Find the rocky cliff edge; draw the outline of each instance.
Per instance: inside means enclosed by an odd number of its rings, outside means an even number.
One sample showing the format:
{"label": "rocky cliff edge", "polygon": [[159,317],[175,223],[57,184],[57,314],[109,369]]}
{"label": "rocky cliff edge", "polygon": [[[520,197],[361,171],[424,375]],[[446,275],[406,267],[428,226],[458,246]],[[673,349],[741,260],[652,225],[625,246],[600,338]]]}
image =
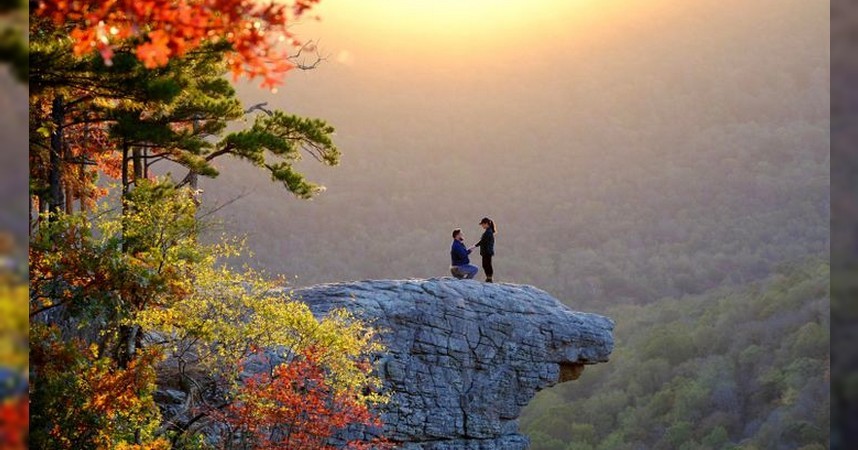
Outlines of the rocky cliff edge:
{"label": "rocky cliff edge", "polygon": [[438,279],[365,281],[318,285],[293,291],[293,297],[308,303],[315,314],[320,316],[335,308],[342,307],[374,323],[388,349],[379,361],[378,369],[393,397],[381,415],[385,424],[384,435],[404,449],[464,450],[523,449],[528,447],[528,438],[518,433],[518,417],[522,409],[539,390],[579,377],[585,365],[606,362],[613,348],[613,321],[603,316],[573,311],[545,292],[530,286],[442,278]]}

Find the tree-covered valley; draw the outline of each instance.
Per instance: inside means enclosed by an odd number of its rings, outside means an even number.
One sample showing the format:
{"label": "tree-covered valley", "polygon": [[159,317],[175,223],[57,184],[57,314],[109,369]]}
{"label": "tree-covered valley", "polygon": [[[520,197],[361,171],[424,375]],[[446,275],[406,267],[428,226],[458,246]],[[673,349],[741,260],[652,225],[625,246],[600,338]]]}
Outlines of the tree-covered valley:
{"label": "tree-covered valley", "polygon": [[534,449],[580,450],[589,449],[774,449],[799,448],[807,450],[828,448],[831,419],[829,404],[830,370],[830,299],[828,262],[818,261],[782,267],[771,278],[740,288],[725,288],[704,294],[661,300],[646,306],[629,305],[612,308],[607,314],[618,322],[613,363],[587,368],[580,379],[543,392],[531,402],[521,424],[531,437]]}

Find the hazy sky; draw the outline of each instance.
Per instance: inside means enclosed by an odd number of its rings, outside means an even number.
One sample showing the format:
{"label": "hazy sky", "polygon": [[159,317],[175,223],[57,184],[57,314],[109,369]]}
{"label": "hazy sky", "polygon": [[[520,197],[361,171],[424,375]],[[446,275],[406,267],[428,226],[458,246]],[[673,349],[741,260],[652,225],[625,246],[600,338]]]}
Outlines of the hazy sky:
{"label": "hazy sky", "polygon": [[[592,135],[587,132],[607,122],[622,122],[628,129],[648,131],[651,118],[688,119],[689,108],[704,109],[712,105],[689,105],[674,97],[677,90],[693,90],[711,97],[713,105],[726,102],[731,109],[747,111],[746,98],[767,87],[781,89],[779,72],[810,64],[805,53],[787,54],[789,46],[819,47],[822,59],[828,46],[828,2],[797,0],[550,0],[528,1],[490,0],[323,0],[318,8],[319,21],[308,20],[294,28],[300,39],[320,41],[320,50],[330,59],[312,72],[293,71],[276,94],[269,93],[252,82],[239,88],[245,102],[268,101],[270,106],[299,114],[325,118],[337,128],[337,143],[342,147],[344,167],[372,153],[414,152],[429,145],[441,153],[474,164],[486,153],[502,158],[539,145],[574,147],[569,140],[593,139],[610,146],[610,137]],[[325,181],[336,183],[336,172],[320,171]],[[724,74],[737,77],[734,85],[723,79]],[[828,73],[818,73],[819,82],[827,82]]]}
{"label": "hazy sky", "polygon": [[320,21],[306,20],[294,28],[301,39],[321,39],[323,52],[331,55],[332,62],[365,70],[373,68],[401,69],[414,74],[433,73],[451,68],[512,67],[525,68],[566,61],[570,51],[581,52],[580,57],[609,49],[613,46],[634,46],[636,42],[675,37],[694,40],[693,30],[699,32],[698,40],[724,43],[745,33],[753,33],[758,29],[752,25],[767,20],[780,20],[792,9],[813,9],[796,0],[717,1],[707,0],[529,0],[323,0],[314,11]]}
{"label": "hazy sky", "polygon": [[675,22],[690,9],[675,1],[653,0],[644,2],[629,0],[555,0],[522,1],[496,0],[336,0],[322,1],[315,11],[320,20],[307,19],[294,28],[300,40],[319,40],[322,52],[330,57],[330,65],[349,67],[356,71],[408,74],[418,80],[446,72],[467,77],[466,71],[490,69],[504,72],[540,68],[566,58],[565,53],[572,48],[585,53],[626,40],[633,39],[669,22]]}
{"label": "hazy sky", "polygon": [[[611,28],[644,19],[645,12],[659,9],[660,1],[644,2],[616,0],[540,0],[536,1],[484,0],[347,0],[322,2],[317,12],[322,19],[320,23],[298,31],[309,38],[318,35],[333,52],[338,62],[358,66],[367,66],[383,63],[408,66],[412,70],[441,66],[491,62],[511,65],[517,58],[516,53],[532,51],[547,42],[572,38],[596,41],[609,38]],[[633,5],[646,2],[646,7]]]}

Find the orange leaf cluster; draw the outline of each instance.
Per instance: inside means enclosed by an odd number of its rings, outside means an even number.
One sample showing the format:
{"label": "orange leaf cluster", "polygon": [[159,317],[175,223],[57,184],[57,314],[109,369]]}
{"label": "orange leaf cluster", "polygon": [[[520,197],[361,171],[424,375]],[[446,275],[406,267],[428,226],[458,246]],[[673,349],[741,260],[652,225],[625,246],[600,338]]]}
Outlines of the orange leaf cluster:
{"label": "orange leaf cluster", "polygon": [[117,0],[95,1],[73,0],[41,0],[36,14],[50,19],[58,26],[70,26],[74,53],[78,56],[98,51],[109,65],[116,48],[127,43],[133,45],[136,56],[149,68],[164,66],[172,57],[179,57],[208,41],[227,40],[234,50],[228,61],[230,69],[235,76],[244,75],[252,79],[258,76],[263,78],[263,87],[273,87],[280,83],[284,73],[293,67],[288,58],[289,45],[298,45],[287,28],[292,21],[312,8],[320,0],[298,0],[292,4],[282,2],[249,0]]}
{"label": "orange leaf cluster", "polygon": [[155,381],[155,374],[153,367],[160,357],[157,351],[147,349],[129,363],[128,367],[124,369],[96,364],[90,367],[82,374],[81,379],[86,391],[90,393],[88,407],[89,411],[108,417],[114,414],[137,410],[141,408],[141,401],[139,393]]}
{"label": "orange leaf cluster", "polygon": [[68,449],[91,448],[95,449],[134,448],[166,449],[162,439],[145,439],[149,447],[116,447],[117,442],[132,440],[128,433],[145,426],[150,426],[156,417],[153,413],[155,406],[150,394],[155,384],[155,365],[162,358],[159,351],[147,349],[138,353],[137,357],[124,368],[119,367],[110,357],[99,355],[96,344],[88,344],[81,339],[64,337],[59,327],[37,323],[32,330],[31,364],[39,369],[30,390],[34,393],[33,403],[39,407],[33,411],[36,435],[29,438],[41,443],[50,441],[53,448]]}
{"label": "orange leaf cluster", "polygon": [[[114,179],[121,178],[122,156],[118,151],[116,140],[110,137],[107,120],[92,120],[85,111],[73,110],[68,112],[66,120],[62,127],[63,154],[64,169],[61,174],[61,181],[69,201],[80,200],[82,209],[94,207],[97,200],[107,195],[107,187],[96,182],[99,173]],[[46,180],[48,176],[50,149],[44,146],[33,145],[30,152],[31,179]],[[46,97],[31,98],[30,109],[32,115],[38,117],[46,122],[51,113],[50,99]],[[85,98],[89,93],[73,89],[68,92],[77,98]],[[45,140],[55,130],[47,128],[43,130]]]}

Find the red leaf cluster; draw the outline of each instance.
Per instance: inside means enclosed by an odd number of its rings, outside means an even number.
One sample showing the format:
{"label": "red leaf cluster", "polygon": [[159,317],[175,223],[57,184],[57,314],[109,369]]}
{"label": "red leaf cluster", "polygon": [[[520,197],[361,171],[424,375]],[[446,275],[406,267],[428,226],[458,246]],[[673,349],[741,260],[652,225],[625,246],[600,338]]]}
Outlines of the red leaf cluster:
{"label": "red leaf cluster", "polygon": [[[230,438],[240,437],[257,449],[322,450],[335,450],[328,440],[339,431],[355,425],[380,428],[382,423],[365,405],[357,401],[358,394],[353,392],[338,392],[331,384],[322,365],[318,361],[317,352],[312,349],[290,362],[278,365],[269,373],[258,374],[245,381],[234,402],[225,409],[212,413],[213,419],[228,425],[232,432]],[[348,442],[348,448],[386,447],[381,440],[371,442],[361,441]]]}
{"label": "red leaf cluster", "polygon": [[50,19],[58,26],[70,26],[74,53],[78,56],[98,51],[109,65],[116,47],[124,43],[131,43],[138,58],[149,68],[164,66],[172,57],[178,57],[208,41],[226,40],[232,45],[233,53],[227,62],[234,76],[244,75],[252,79],[258,76],[263,78],[263,87],[273,87],[281,82],[283,74],[294,66],[288,60],[288,49],[297,44],[287,27],[295,20],[312,8],[320,0],[298,0],[294,3],[250,0],[117,0],[94,1],[74,0],[41,0],[36,14]]}
{"label": "red leaf cluster", "polygon": [[27,448],[26,436],[29,423],[29,398],[26,396],[19,396],[0,401],[0,449],[9,450],[23,450]]}

